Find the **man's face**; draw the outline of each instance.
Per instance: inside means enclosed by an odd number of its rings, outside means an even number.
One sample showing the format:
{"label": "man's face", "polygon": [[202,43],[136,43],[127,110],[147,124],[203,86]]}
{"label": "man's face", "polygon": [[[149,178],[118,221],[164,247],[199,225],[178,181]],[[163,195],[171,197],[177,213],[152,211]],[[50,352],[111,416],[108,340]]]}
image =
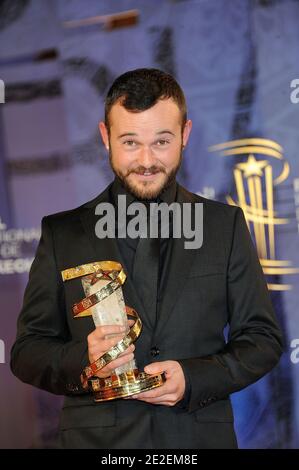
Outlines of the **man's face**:
{"label": "man's face", "polygon": [[118,102],[112,106],[109,116],[110,130],[110,137],[103,121],[99,126],[103,141],[109,152],[111,166],[115,174],[119,177],[130,192],[139,199],[149,199],[156,198],[173,180],[180,166],[183,144],[185,147],[192,126],[191,121],[187,121],[182,133],[181,113],[176,103],[171,99],[157,101],[155,105],[147,110],[139,112],[131,112],[127,110]]}

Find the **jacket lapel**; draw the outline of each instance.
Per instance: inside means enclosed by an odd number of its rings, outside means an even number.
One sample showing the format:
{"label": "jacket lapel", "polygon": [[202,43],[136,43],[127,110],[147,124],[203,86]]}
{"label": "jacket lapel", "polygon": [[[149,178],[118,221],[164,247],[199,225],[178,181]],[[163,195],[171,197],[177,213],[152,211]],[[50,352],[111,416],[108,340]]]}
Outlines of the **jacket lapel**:
{"label": "jacket lapel", "polygon": [[[99,239],[96,235],[95,230],[95,226],[99,216],[95,215],[95,208],[99,203],[110,202],[109,193],[110,186],[103,192],[97,198],[83,206],[84,209],[80,215],[80,218],[87,238],[92,247],[94,254],[94,261],[101,261],[108,260],[120,262],[125,269],[124,260],[118,248],[116,238],[111,238]],[[151,327],[150,321],[138,296],[129,273],[125,270],[127,276],[126,281],[122,287],[126,305],[135,308],[141,319],[148,327]]]}

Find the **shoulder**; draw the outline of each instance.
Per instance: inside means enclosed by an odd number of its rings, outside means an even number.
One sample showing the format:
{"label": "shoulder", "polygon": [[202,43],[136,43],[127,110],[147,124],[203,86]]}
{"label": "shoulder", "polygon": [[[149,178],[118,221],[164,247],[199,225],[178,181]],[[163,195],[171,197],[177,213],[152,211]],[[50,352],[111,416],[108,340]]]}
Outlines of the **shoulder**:
{"label": "shoulder", "polygon": [[220,222],[234,221],[238,215],[243,215],[242,209],[238,206],[230,205],[226,203],[206,198],[196,193],[190,192],[185,188],[179,185],[179,191],[181,200],[185,202],[192,202],[199,203],[203,204],[204,216],[217,220],[219,218]]}
{"label": "shoulder", "polygon": [[72,209],[55,213],[50,214],[43,217],[42,224],[57,225],[71,223],[78,220],[83,214],[90,210],[94,210],[98,203],[105,201],[109,201],[109,191],[111,184],[104,189],[101,193],[94,198],[84,203],[79,206]]}
{"label": "shoulder", "polygon": [[[206,198],[198,194],[189,192],[184,188],[180,188],[181,194],[184,194],[183,201],[193,201],[193,203],[200,203],[203,207],[201,223],[203,228],[203,235],[206,245],[213,248],[215,254],[217,251],[217,247],[224,247],[226,254],[230,253],[232,244],[237,233],[237,244],[239,238],[242,237],[247,242],[249,238],[249,234],[247,225],[243,211],[239,206],[231,205],[218,201]],[[221,257],[221,255],[218,251],[218,256]]]}

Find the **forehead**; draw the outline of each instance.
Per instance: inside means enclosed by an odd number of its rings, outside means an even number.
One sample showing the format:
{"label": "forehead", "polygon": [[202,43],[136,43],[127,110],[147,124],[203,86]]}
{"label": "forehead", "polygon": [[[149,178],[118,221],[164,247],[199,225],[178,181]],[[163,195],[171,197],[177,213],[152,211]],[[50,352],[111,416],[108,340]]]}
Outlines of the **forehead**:
{"label": "forehead", "polygon": [[175,129],[177,126],[181,127],[181,113],[177,104],[171,99],[167,99],[163,100],[160,100],[152,107],[144,111],[132,112],[126,109],[118,102],[112,106],[109,116],[109,122],[111,131],[115,130],[115,132],[126,130],[132,132],[157,131],[162,127],[166,127]]}

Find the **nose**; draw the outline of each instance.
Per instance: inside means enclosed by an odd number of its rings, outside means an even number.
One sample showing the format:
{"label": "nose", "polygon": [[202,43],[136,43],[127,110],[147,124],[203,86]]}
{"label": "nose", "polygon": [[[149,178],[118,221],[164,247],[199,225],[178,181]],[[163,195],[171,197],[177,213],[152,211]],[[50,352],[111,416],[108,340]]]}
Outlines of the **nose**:
{"label": "nose", "polygon": [[140,166],[145,166],[143,167],[148,168],[150,167],[156,163],[156,160],[151,149],[151,148],[144,146],[140,151],[139,155],[138,156],[138,162]]}

